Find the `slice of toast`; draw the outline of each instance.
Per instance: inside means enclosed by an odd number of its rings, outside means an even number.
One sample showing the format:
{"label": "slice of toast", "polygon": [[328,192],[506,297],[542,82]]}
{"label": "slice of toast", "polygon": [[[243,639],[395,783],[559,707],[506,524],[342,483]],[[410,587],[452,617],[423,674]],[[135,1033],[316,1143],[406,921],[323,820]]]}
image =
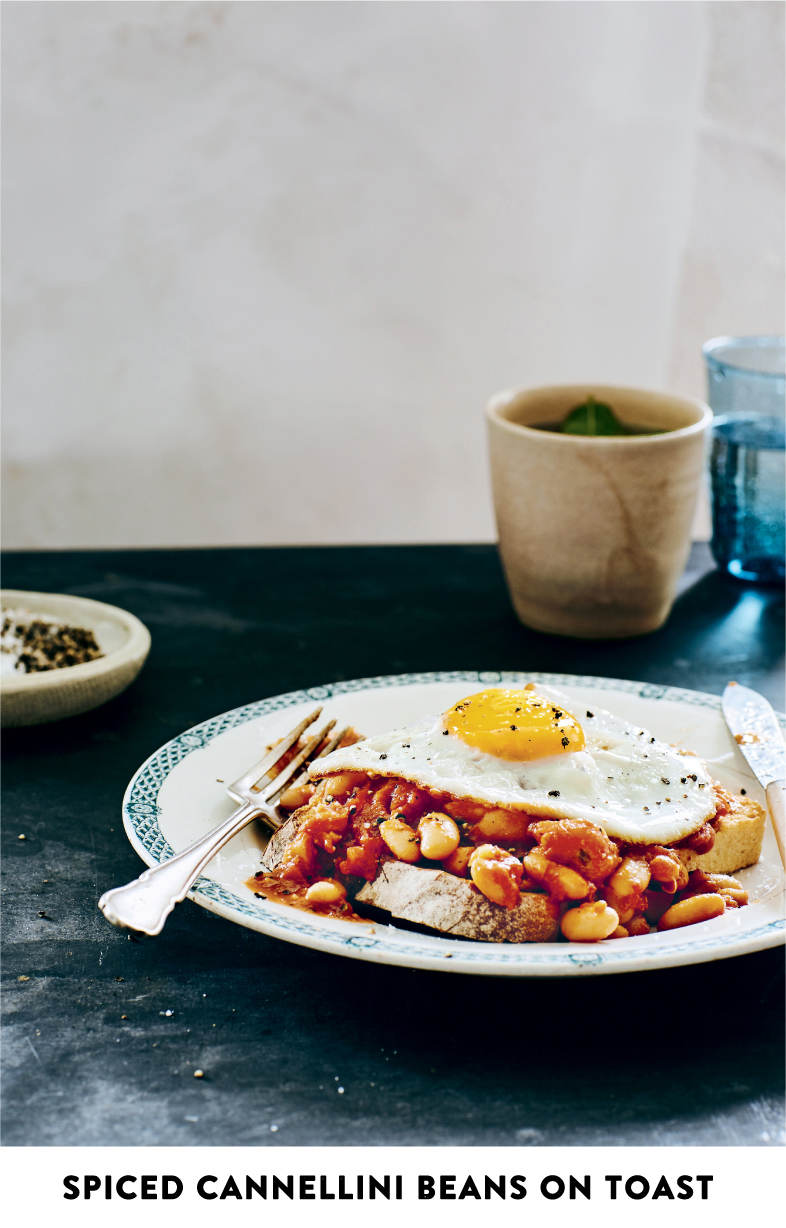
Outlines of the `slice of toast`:
{"label": "slice of toast", "polygon": [[355,898],[359,904],[371,905],[389,912],[395,917],[422,925],[451,935],[495,942],[546,942],[555,938],[558,931],[558,906],[545,894],[523,893],[519,904],[511,910],[489,902],[470,882],[445,871],[414,866],[400,861],[384,862],[376,878],[362,887]]}
{"label": "slice of toast", "polygon": [[708,873],[732,873],[753,864],[759,859],[766,822],[766,814],[762,806],[751,798],[731,795],[729,813],[718,820],[714,845],[707,853],[699,854],[687,848],[678,850],[681,858],[688,871],[700,869]]}
{"label": "slice of toast", "polygon": [[[487,941],[530,942],[550,941],[557,936],[559,909],[544,893],[524,893],[518,907],[509,910],[490,902],[468,881],[442,870],[415,866],[399,861],[386,861],[381,866],[376,878],[363,886],[353,899],[357,904],[373,906],[390,913],[394,917],[450,934]],[[296,813],[271,836],[262,858],[262,865],[268,872],[275,871],[282,863],[286,852],[303,821]]]}
{"label": "slice of toast", "polygon": [[261,861],[264,869],[269,872],[275,871],[282,863],[286,852],[290,844],[303,822],[304,811],[295,811],[293,815],[282,824],[271,836],[263,852]]}

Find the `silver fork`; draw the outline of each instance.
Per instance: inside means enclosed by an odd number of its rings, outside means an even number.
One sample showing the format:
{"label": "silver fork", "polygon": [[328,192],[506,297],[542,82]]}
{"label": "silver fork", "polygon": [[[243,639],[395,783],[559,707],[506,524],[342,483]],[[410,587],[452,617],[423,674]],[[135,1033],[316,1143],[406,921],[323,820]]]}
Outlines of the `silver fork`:
{"label": "silver fork", "polygon": [[269,779],[278,762],[320,715],[322,709],[318,706],[244,774],[227,787],[227,793],[240,805],[226,820],[185,849],[168,860],[145,870],[136,880],[103,893],[97,905],[110,924],[152,937],[160,933],[167,918],[176,904],[182,901],[207,864],[220,849],[254,819],[260,818],[275,831],[282,824],[275,805],[286,787],[305,782],[310,763],[335,749],[348,730],[342,730],[331,738],[318,750],[336,723],[333,719],[314,734],[278,774]]}

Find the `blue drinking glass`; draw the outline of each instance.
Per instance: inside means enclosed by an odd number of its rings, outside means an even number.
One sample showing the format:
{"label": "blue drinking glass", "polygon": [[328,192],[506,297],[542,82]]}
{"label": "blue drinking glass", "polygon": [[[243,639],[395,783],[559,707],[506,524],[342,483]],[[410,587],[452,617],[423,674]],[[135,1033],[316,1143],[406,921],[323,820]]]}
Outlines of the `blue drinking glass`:
{"label": "blue drinking glass", "polygon": [[702,347],[708,373],[708,400],[714,412],[710,462],[713,532],[711,546],[717,564],[739,580],[760,583],[781,583],[784,579],[786,493],[785,448],[786,438],[786,343],[783,337],[763,336],[759,337],[723,337],[710,340]]}

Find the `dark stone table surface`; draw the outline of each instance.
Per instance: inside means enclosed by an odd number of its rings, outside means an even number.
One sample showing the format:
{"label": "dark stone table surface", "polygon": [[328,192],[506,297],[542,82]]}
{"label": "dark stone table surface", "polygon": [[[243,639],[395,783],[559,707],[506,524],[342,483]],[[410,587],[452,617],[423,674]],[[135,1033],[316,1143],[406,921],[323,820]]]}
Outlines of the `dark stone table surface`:
{"label": "dark stone table surface", "polygon": [[121,551],[9,554],[5,559],[4,586],[87,595],[133,610],[152,630],[153,649],[142,675],[127,692],[102,709],[57,724],[6,732],[4,739],[4,1045],[3,1140],[5,1144],[536,1144],[771,1144],[783,1142],[784,1020],[783,956],[779,949],[687,968],[597,978],[518,981],[422,972],[346,960],[275,941],[221,919],[186,901],[157,940],[137,943],[106,925],[94,904],[103,889],[133,877],[142,867],[123,834],[119,807],[126,783],[142,760],[173,735],[212,715],[267,695],[338,679],[410,671],[453,669],[531,669],[643,679],[719,693],[730,677],[759,689],[782,709],[783,601],[779,591],[741,587],[712,570],[706,547],[695,547],[673,613],[663,630],[637,641],[588,643],[553,638],[521,628],[508,603],[496,552],[491,546]]}

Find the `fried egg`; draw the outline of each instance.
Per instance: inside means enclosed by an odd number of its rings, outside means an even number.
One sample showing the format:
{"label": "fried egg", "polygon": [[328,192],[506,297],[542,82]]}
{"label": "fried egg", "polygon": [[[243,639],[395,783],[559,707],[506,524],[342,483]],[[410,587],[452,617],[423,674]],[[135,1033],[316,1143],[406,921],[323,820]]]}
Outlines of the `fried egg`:
{"label": "fried egg", "polygon": [[466,697],[438,716],[340,748],[312,764],[311,776],[315,779],[344,770],[405,779],[429,790],[547,817],[587,819],[601,826],[611,837],[635,843],[674,843],[693,833],[716,812],[712,781],[702,761],[657,739],[649,732],[601,708],[580,706],[553,688],[532,685],[519,689],[491,688]]}

